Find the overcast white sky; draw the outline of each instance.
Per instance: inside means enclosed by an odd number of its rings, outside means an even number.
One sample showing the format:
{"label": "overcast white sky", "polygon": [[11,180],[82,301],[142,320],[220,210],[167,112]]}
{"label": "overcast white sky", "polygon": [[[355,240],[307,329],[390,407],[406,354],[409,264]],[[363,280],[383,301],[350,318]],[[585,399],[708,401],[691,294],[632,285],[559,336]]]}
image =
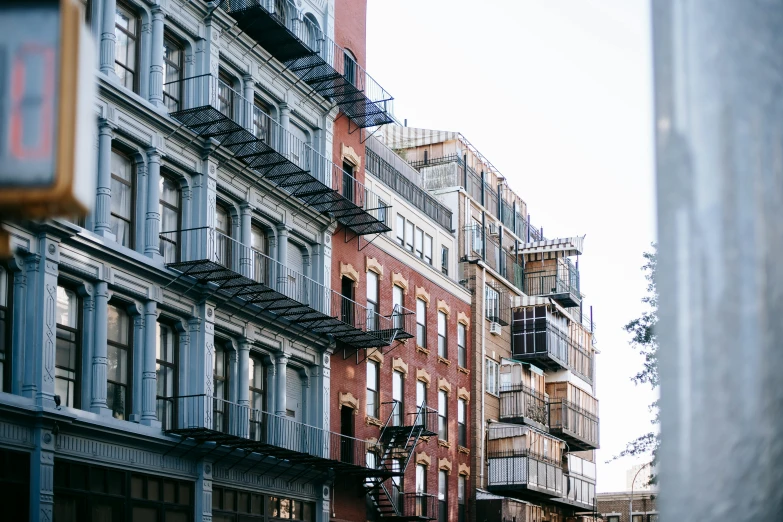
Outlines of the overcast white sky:
{"label": "overcast white sky", "polygon": [[543,226],[546,237],[586,235],[585,253],[581,258],[582,289],[594,310],[601,353],[597,358],[602,447],[598,454],[598,491],[625,490],[625,471],[635,462],[629,459],[603,464],[631,439],[650,430],[648,404],[655,398],[648,388],[634,386],[629,380],[641,367],[642,359],[630,349],[623,325],[640,314],[646,285],[641,272],[642,254],[655,238],[650,30],[648,0],[368,0],[368,70],[396,99],[397,118],[407,118],[409,126],[462,132],[507,178],[512,188],[528,203],[534,226]]}

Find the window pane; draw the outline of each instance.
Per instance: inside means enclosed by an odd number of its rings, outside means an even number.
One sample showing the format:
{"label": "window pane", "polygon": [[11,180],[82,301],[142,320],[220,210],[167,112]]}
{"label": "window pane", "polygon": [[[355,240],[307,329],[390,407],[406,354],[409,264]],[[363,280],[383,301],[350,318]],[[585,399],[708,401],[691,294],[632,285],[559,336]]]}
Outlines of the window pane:
{"label": "window pane", "polygon": [[77,313],[76,306],[77,295],[72,291],[59,286],[57,288],[57,312],[56,323],[67,327],[76,328]]}
{"label": "window pane", "polygon": [[107,348],[108,361],[107,372],[107,377],[109,380],[124,384],[127,384],[127,375],[128,371],[127,364],[127,351],[116,346],[110,345]]}
{"label": "window pane", "polygon": [[128,344],[129,318],[127,313],[113,305],[108,305],[108,340],[125,345]]}
{"label": "window pane", "polygon": [[433,248],[433,238],[430,236],[425,234],[424,239],[424,259],[430,264],[432,264]]}
{"label": "window pane", "polygon": [[369,271],[367,274],[367,300],[374,303],[378,303],[378,276],[375,272]]}

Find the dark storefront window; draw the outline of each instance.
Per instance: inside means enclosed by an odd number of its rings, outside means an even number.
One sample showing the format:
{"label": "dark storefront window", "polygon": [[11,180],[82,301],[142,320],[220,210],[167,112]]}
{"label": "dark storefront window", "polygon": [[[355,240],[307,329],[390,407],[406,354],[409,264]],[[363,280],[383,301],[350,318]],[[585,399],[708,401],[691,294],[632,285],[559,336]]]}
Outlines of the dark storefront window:
{"label": "dark storefront window", "polygon": [[26,521],[29,517],[28,509],[29,505],[30,473],[30,458],[28,453],[0,449],[0,504],[2,508],[0,519],[12,521]]}

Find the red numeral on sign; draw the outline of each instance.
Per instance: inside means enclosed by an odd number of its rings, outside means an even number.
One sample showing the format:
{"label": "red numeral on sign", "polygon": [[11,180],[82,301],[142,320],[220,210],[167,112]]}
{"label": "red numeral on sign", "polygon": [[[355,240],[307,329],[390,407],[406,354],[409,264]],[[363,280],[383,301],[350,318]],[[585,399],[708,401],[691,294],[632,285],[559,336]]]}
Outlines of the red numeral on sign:
{"label": "red numeral on sign", "polygon": [[[52,138],[51,133],[54,84],[53,78],[54,72],[54,53],[52,48],[35,44],[24,44],[18,51],[13,64],[11,83],[11,99],[12,105],[10,123],[10,152],[18,159],[43,159],[49,157],[52,153]],[[32,100],[25,98],[27,87],[27,60],[36,55],[40,55],[43,61],[43,95],[41,100]],[[37,101],[40,115],[40,123],[37,144],[29,147],[23,143],[24,119],[23,109],[25,104],[32,102]]]}

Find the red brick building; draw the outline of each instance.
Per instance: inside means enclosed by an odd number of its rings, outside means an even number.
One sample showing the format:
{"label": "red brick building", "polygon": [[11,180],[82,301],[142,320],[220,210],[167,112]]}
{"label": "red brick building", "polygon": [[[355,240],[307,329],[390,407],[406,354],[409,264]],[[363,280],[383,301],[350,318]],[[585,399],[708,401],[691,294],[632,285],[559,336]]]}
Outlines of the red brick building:
{"label": "red brick building", "polygon": [[[377,466],[392,472],[374,480],[339,478],[334,488],[332,519],[353,521],[400,517],[420,519],[462,520],[467,509],[465,489],[470,476],[469,411],[471,372],[468,341],[471,294],[456,281],[456,243],[451,212],[421,189],[414,169],[346,118],[336,118],[333,131],[333,162],[356,180],[352,188],[344,184],[342,191],[361,193],[370,188],[375,199],[363,202],[366,209],[375,209],[391,231],[359,238],[338,226],[332,238],[332,287],[346,297],[341,310],[351,320],[368,322],[367,330],[400,329],[389,345],[356,350],[338,345],[331,359],[331,430],[361,440],[380,441],[376,451],[366,458]],[[355,82],[370,92],[376,88],[363,69],[365,62],[366,0],[337,0],[335,8],[335,41],[346,50],[347,70],[355,70]],[[356,67],[351,67],[348,59],[356,59]]]}

